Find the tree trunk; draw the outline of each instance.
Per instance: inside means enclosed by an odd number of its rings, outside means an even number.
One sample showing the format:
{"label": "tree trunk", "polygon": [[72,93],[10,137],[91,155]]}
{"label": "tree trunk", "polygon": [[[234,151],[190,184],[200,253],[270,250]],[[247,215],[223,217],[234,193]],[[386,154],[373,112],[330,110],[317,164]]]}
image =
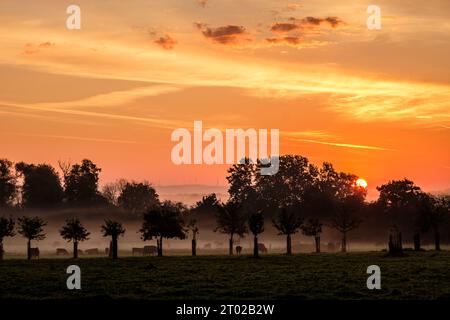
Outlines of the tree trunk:
{"label": "tree trunk", "polygon": [[440,251],[441,250],[440,245],[440,236],[438,228],[435,228],[435,249],[436,251]]}
{"label": "tree trunk", "polygon": [[78,258],[78,243],[79,242],[75,241],[73,243],[73,258],[76,259]]}
{"label": "tree trunk", "polygon": [[229,241],[229,255],[232,256],[233,254],[233,235],[231,235]]}
{"label": "tree trunk", "polygon": [[108,254],[109,258],[112,258],[113,254],[113,243],[114,242],[110,241],[109,250]]}
{"label": "tree trunk", "polygon": [[0,242],[0,261],[3,261],[4,257],[3,244],[3,242]]}
{"label": "tree trunk", "polygon": [[118,257],[118,241],[117,237],[112,237],[112,259],[117,259]]}
{"label": "tree trunk", "polygon": [[315,236],[315,243],[316,249],[316,253],[320,253],[320,236]]}
{"label": "tree trunk", "polygon": [[291,255],[292,253],[291,237],[291,236],[289,233],[287,236],[287,255]]}
{"label": "tree trunk", "polygon": [[31,260],[31,240],[29,239],[27,243],[27,260]]}
{"label": "tree trunk", "polygon": [[347,252],[347,242],[346,233],[343,233],[342,238],[341,248],[341,252]]}
{"label": "tree trunk", "polygon": [[256,235],[254,237],[254,248],[253,253],[254,257],[258,257],[259,255],[258,243],[258,239]]}
{"label": "tree trunk", "polygon": [[417,231],[414,235],[413,239],[414,245],[414,250],[416,251],[420,251],[421,249],[421,244],[420,233],[418,232]]}
{"label": "tree trunk", "polygon": [[196,239],[192,239],[192,256],[196,256]]}
{"label": "tree trunk", "polygon": [[158,256],[158,257],[162,257],[163,255],[163,239],[161,236],[157,244]]}

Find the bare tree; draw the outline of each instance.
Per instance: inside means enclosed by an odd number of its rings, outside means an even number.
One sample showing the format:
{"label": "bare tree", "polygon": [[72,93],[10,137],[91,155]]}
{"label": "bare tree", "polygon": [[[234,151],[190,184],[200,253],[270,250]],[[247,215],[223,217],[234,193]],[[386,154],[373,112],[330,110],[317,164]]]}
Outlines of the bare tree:
{"label": "bare tree", "polygon": [[359,227],[362,222],[362,220],[358,217],[356,215],[362,208],[364,204],[363,200],[364,199],[357,195],[351,195],[353,196],[348,196],[338,202],[335,213],[331,216],[330,226],[335,229],[339,231],[342,235],[341,249],[342,253],[347,251],[347,233]]}
{"label": "bare tree", "polygon": [[294,206],[287,208],[282,208],[275,219],[273,219],[273,226],[278,230],[280,235],[286,235],[286,254],[291,256],[292,252],[292,243],[291,236],[296,233],[297,233],[303,223],[303,218],[299,216],[298,212]]}

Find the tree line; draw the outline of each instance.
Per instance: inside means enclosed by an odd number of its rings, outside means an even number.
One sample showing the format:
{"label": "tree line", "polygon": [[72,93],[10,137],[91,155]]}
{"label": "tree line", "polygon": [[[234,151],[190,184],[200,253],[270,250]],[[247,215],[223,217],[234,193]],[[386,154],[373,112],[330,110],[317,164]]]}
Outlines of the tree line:
{"label": "tree line", "polygon": [[[253,254],[258,257],[258,236],[263,233],[267,220],[282,235],[286,237],[286,254],[292,254],[292,236],[299,232],[314,238],[316,252],[320,252],[320,237],[323,227],[333,228],[341,233],[341,251],[346,252],[348,243],[348,233],[362,225],[366,212],[376,212],[380,219],[388,219],[391,226],[389,245],[391,253],[402,253],[401,235],[404,230],[413,231],[414,250],[421,250],[421,234],[430,231],[434,233],[435,250],[440,250],[440,234],[443,226],[449,219],[450,197],[427,194],[408,179],[390,181],[378,187],[379,198],[371,203],[366,201],[367,190],[355,184],[358,177],[353,174],[336,171],[330,162],[319,167],[311,163],[307,158],[297,155],[281,156],[279,172],[272,176],[259,175],[262,162],[253,163],[247,159],[243,163],[234,165],[228,169],[229,198],[225,203],[219,202],[215,194],[206,196],[190,208],[181,203],[166,201],[161,202],[155,189],[147,182],[131,182],[122,180],[106,185],[99,191],[98,184],[100,168],[87,158],[78,164],[59,163],[62,174],[61,179],[55,168],[47,164],[13,163],[5,159],[0,160],[0,207],[41,208],[69,205],[74,206],[96,206],[101,205],[115,207],[143,220],[140,230],[142,241],[156,239],[158,255],[162,257],[163,239],[171,238],[184,239],[192,235],[192,254],[196,255],[196,244],[199,228],[196,219],[214,217],[216,221],[215,231],[229,235],[229,255],[233,254],[235,238],[251,234],[253,238]],[[47,223],[38,217],[24,217],[18,219],[18,233],[28,239],[28,258],[30,258],[31,240],[42,240],[45,236],[42,229]],[[60,233],[63,238],[73,243],[76,258],[78,242],[88,240],[89,233],[76,217],[67,220]],[[126,232],[121,223],[106,219],[101,229],[104,236],[112,237],[112,256],[117,257],[117,239]],[[3,238],[14,235],[15,219],[2,217],[0,221],[0,250],[3,257]]]}

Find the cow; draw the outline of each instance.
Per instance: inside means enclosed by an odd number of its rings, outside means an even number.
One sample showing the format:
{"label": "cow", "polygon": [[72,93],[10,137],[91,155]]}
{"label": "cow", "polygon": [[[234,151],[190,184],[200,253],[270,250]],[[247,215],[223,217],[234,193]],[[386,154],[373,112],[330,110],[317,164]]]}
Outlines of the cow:
{"label": "cow", "polygon": [[204,245],[204,249],[211,249],[212,245],[211,247],[211,243],[207,243]]}
{"label": "cow", "polygon": [[38,247],[34,248],[30,248],[30,256],[31,258],[36,257],[39,259],[40,252]]}
{"label": "cow", "polygon": [[59,256],[68,256],[69,254],[69,253],[66,249],[62,248],[57,248],[56,251],[56,255]]}
{"label": "cow", "polygon": [[236,251],[237,255],[240,255],[242,250],[242,247],[240,246],[236,246]]}
{"label": "cow", "polygon": [[132,255],[134,256],[135,254],[140,255],[144,255],[144,248],[132,248]]}
{"label": "cow", "polygon": [[99,249],[97,248],[91,248],[93,249],[89,249],[85,250],[85,253],[88,255],[98,255],[99,253]]}
{"label": "cow", "polygon": [[260,253],[264,253],[264,254],[268,253],[268,251],[265,245],[263,244],[265,243],[258,243],[258,250]]}
{"label": "cow", "polygon": [[328,242],[327,247],[327,251],[330,252],[335,252],[336,250],[336,245],[332,242]]}
{"label": "cow", "polygon": [[153,255],[157,253],[158,252],[157,247],[158,246],[151,245],[149,246],[144,246],[143,250],[143,254],[144,256],[147,255]]}

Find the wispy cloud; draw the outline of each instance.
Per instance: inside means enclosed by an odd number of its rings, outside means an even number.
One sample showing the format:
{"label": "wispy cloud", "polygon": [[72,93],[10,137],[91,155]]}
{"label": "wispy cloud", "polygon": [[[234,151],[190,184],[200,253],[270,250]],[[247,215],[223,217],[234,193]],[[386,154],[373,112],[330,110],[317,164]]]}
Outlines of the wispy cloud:
{"label": "wispy cloud", "polygon": [[340,143],[323,141],[310,139],[294,138],[292,138],[292,140],[302,142],[312,143],[331,146],[338,147],[357,149],[373,150],[380,151],[394,151],[394,149],[391,149],[382,147],[366,145],[351,144],[345,143]]}
{"label": "wispy cloud", "polygon": [[124,144],[138,144],[138,142],[128,140],[112,139],[99,138],[87,137],[75,136],[57,135],[35,134],[14,133],[10,133],[8,134],[17,135],[31,137],[39,137],[55,139],[72,140],[80,141],[95,142],[103,143]]}

